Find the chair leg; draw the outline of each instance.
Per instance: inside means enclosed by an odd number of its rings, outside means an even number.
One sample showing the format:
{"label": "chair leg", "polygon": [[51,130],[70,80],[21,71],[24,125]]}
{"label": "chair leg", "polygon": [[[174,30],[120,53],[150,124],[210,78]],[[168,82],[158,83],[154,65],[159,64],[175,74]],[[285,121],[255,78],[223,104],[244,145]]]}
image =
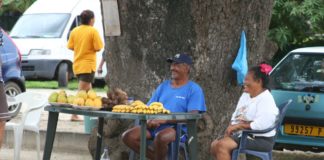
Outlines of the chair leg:
{"label": "chair leg", "polygon": [[15,153],[19,150],[18,145],[19,145],[18,142],[19,144],[18,136],[19,138],[18,133],[19,132],[17,128],[15,128],[13,129],[14,135],[14,160],[15,160],[19,159],[17,157],[17,153]]}
{"label": "chair leg", "polygon": [[270,152],[269,155],[269,160],[272,160],[272,152]]}
{"label": "chair leg", "polygon": [[168,146],[167,159],[170,160],[174,160],[173,157],[173,153],[172,148],[173,150],[172,144],[171,142]]}
{"label": "chair leg", "polygon": [[129,160],[135,160],[135,153],[132,149],[129,154]]}
{"label": "chair leg", "polygon": [[237,149],[236,149],[232,151],[232,155],[231,160],[237,160],[238,158],[239,153]]}
{"label": "chair leg", "polygon": [[15,128],[14,131],[14,138],[15,136],[14,143],[14,160],[20,160],[20,153],[22,142],[23,132],[24,131],[18,128]]}
{"label": "chair leg", "polygon": [[38,131],[36,134],[36,140],[37,150],[37,154],[38,160],[40,160],[40,134]]}
{"label": "chair leg", "polygon": [[189,159],[188,155],[189,157],[188,152],[186,146],[185,142],[184,144],[183,142],[181,145],[180,143],[180,148],[182,148],[184,152],[185,156],[184,154],[185,158],[184,156],[185,160],[189,160]]}

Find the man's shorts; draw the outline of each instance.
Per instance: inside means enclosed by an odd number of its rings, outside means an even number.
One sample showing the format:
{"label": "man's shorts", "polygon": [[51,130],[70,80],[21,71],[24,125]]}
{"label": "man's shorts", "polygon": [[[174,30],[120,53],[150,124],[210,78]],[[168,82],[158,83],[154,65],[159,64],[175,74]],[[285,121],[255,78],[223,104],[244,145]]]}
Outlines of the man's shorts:
{"label": "man's shorts", "polygon": [[[271,151],[273,148],[273,144],[274,146],[275,139],[274,137],[270,137],[254,136],[248,136],[246,143],[246,149],[252,150],[256,151],[267,152]],[[241,137],[239,137],[239,134],[238,134],[231,136],[231,137],[239,146]]]}
{"label": "man's shorts", "polygon": [[10,119],[10,117],[8,113],[8,108],[6,96],[4,88],[4,83],[0,81],[0,120],[4,120],[5,121]]}
{"label": "man's shorts", "polygon": [[174,128],[175,130],[175,125],[173,124],[163,124],[158,127],[154,129],[148,129],[149,133],[150,132],[152,139],[154,139],[158,133],[159,132],[167,128]]}
{"label": "man's shorts", "polygon": [[82,81],[90,83],[93,83],[94,81],[95,72],[90,72],[92,73],[87,73],[77,74],[76,76],[78,79],[78,81]]}

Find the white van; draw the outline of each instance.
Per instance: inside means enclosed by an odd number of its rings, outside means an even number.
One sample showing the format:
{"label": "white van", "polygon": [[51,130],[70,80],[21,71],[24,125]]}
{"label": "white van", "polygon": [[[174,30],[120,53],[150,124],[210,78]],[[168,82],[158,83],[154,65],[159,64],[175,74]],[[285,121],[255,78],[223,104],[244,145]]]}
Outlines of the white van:
{"label": "white van", "polygon": [[[23,73],[26,79],[57,79],[59,83],[59,86],[63,87],[67,86],[67,82],[73,75],[72,69],[73,57],[73,52],[67,48],[67,43],[71,30],[80,24],[80,15],[82,11],[88,9],[93,11],[95,15],[95,22],[94,26],[98,31],[104,43],[104,35],[101,11],[101,7],[100,0],[38,0],[29,7],[19,19],[11,31],[10,35],[16,43],[22,54],[22,67]],[[103,73],[99,75],[96,71],[95,78],[98,79],[103,79],[107,72],[105,67],[103,67]],[[101,60],[104,49],[103,49],[97,53],[97,68]]]}

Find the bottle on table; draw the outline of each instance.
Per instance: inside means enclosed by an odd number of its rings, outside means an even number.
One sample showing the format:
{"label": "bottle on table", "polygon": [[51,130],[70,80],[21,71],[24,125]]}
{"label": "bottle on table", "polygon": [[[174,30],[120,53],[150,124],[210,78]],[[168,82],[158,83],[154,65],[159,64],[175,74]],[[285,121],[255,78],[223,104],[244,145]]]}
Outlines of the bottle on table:
{"label": "bottle on table", "polygon": [[110,160],[108,149],[108,147],[105,147],[103,154],[101,156],[100,160]]}

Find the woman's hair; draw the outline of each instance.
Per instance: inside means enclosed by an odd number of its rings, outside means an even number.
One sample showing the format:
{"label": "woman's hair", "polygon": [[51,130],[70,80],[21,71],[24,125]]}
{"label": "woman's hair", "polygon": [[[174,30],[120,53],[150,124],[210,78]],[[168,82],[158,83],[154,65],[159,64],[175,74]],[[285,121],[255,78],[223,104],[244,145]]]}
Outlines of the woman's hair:
{"label": "woman's hair", "polygon": [[85,25],[87,25],[91,22],[89,21],[94,18],[94,12],[90,10],[84,10],[81,14],[80,18],[81,16],[81,23]]}
{"label": "woman's hair", "polygon": [[254,80],[261,80],[262,82],[262,87],[266,89],[269,89],[269,80],[270,82],[269,74],[272,69],[273,68],[269,65],[265,63],[261,63],[260,65],[252,67],[249,70],[249,72],[253,73],[253,76]]}

